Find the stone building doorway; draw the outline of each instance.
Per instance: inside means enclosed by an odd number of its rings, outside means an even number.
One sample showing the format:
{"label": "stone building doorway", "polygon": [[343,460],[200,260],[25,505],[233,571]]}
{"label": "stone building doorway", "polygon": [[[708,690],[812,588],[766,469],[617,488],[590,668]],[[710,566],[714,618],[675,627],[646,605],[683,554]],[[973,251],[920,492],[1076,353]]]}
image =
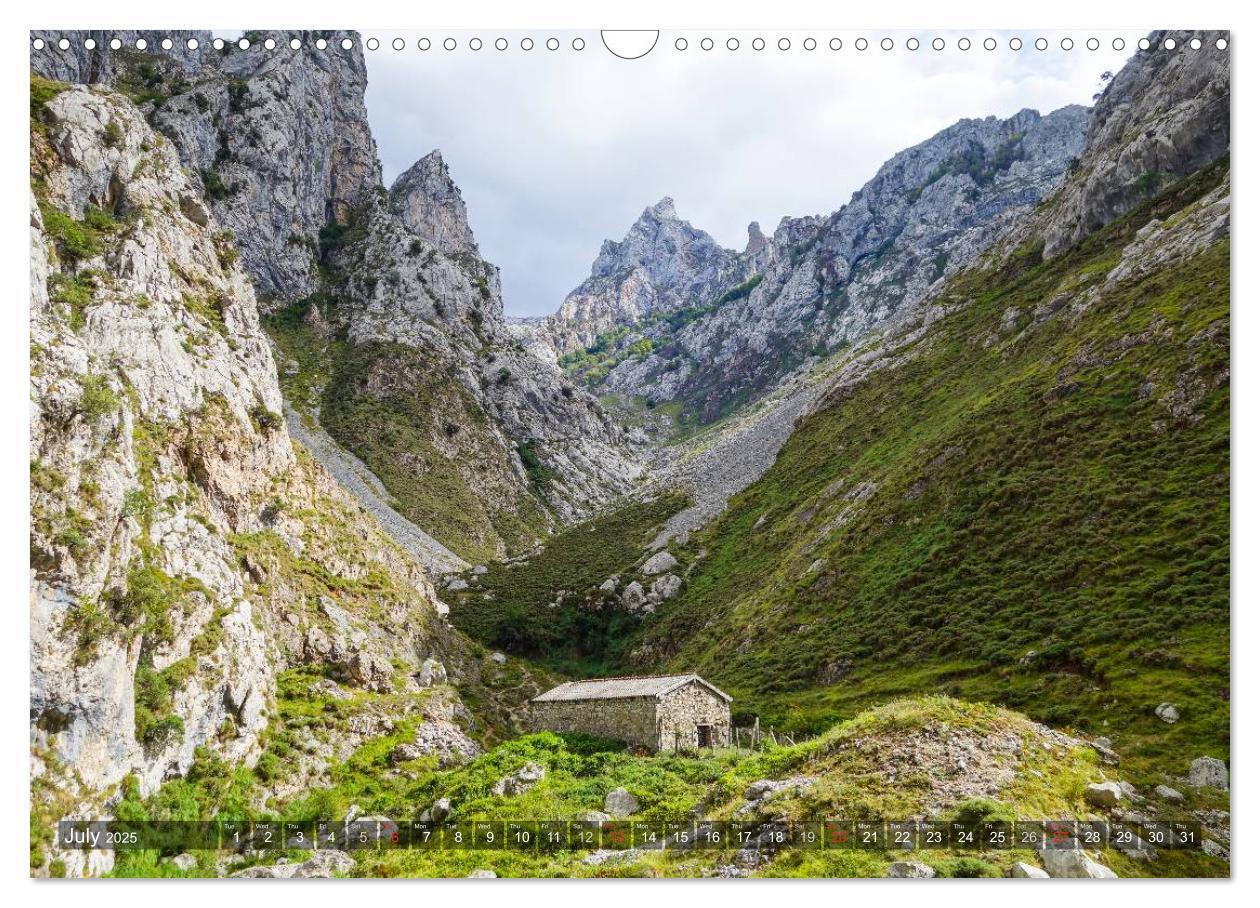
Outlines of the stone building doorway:
{"label": "stone building doorway", "polygon": [[709,748],[713,747],[713,726],[709,724],[699,724],[697,727],[697,739],[698,747],[703,748]]}

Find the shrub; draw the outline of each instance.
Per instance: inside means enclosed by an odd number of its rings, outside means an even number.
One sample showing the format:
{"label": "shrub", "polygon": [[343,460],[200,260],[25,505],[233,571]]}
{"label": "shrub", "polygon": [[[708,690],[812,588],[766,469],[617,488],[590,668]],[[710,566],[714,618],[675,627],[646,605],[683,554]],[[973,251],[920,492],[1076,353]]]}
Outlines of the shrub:
{"label": "shrub", "polygon": [[119,398],[109,385],[107,377],[103,375],[90,373],[79,378],[79,382],[82,390],[79,406],[82,414],[87,421],[92,422],[107,414],[115,412],[120,404]]}
{"label": "shrub", "polygon": [[123,140],[123,132],[117,121],[111,119],[104,128],[102,139],[104,145],[109,148],[115,148],[121,145]]}

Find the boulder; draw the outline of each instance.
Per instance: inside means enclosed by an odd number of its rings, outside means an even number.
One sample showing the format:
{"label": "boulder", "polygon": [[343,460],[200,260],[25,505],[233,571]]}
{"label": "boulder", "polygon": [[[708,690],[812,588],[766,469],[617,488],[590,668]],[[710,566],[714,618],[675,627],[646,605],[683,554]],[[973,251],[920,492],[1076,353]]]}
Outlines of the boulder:
{"label": "boulder", "polygon": [[451,805],[450,799],[444,797],[435,801],[429,811],[430,818],[434,822],[442,822],[450,815]]}
{"label": "boulder", "polygon": [[389,660],[383,656],[370,650],[360,649],[353,654],[346,668],[350,678],[358,686],[377,692],[388,692],[392,689],[391,678],[393,667]]}
{"label": "boulder", "polygon": [[443,720],[425,722],[417,728],[413,743],[422,755],[437,755],[440,769],[463,763],[481,753],[480,747],[452,722]]}
{"label": "boulder", "polygon": [[421,757],[425,756],[425,752],[414,743],[408,743],[404,742],[397,745],[391,750],[389,757],[390,763],[395,765],[417,759]]}
{"label": "boulder", "polygon": [[1229,850],[1212,839],[1204,838],[1201,845],[1202,851],[1209,856],[1225,860],[1228,860],[1230,856]]}
{"label": "boulder", "polygon": [[421,687],[428,687],[446,684],[448,680],[448,673],[443,663],[435,658],[429,657],[424,660],[419,671],[416,676],[417,681]]}
{"label": "boulder", "polygon": [[1107,765],[1118,765],[1120,762],[1120,756],[1111,748],[1111,742],[1109,738],[1102,737],[1089,742],[1092,747],[1098,754],[1102,762]]}
{"label": "boulder", "polygon": [[308,686],[308,692],[315,696],[327,696],[336,700],[346,700],[350,699],[352,695],[341,688],[341,686],[331,679],[324,678],[314,682]]}
{"label": "boulder", "polygon": [[540,764],[533,762],[529,762],[515,772],[498,780],[491,789],[492,793],[498,796],[513,796],[521,794],[529,790],[546,776],[546,769]]}
{"label": "boulder", "polygon": [[330,878],[337,874],[347,874],[353,870],[355,862],[346,852],[338,850],[316,851],[310,858],[299,864],[278,862],[272,865],[251,867],[231,874],[233,878],[275,879],[297,879]]}
{"label": "boulder", "polygon": [[619,583],[619,578],[615,576],[607,578],[599,587],[602,592],[611,593],[615,592]]}
{"label": "boulder", "polygon": [[1023,862],[1016,862],[1010,871],[1010,877],[1015,878],[1032,878],[1036,879],[1045,878],[1049,878],[1049,874],[1045,870]]}
{"label": "boulder", "polygon": [[495,652],[490,655],[491,660],[497,664],[502,665],[506,664],[507,660],[507,656],[501,652]]}
{"label": "boulder", "polygon": [[638,811],[640,806],[637,798],[624,788],[618,787],[607,793],[604,803],[604,811],[618,819],[626,817]]}
{"label": "boulder", "polygon": [[488,568],[483,565],[475,565],[472,569],[472,574],[476,576],[480,576],[484,575],[488,572]]}
{"label": "boulder", "polygon": [[1097,879],[1116,878],[1116,874],[1106,867],[1091,858],[1086,852],[1076,849],[1042,849],[1038,853],[1049,876],[1053,878],[1090,878]]}
{"label": "boulder", "polygon": [[640,570],[645,575],[650,576],[663,573],[671,570],[678,564],[677,559],[667,551],[663,550],[652,556],[644,562]]}
{"label": "boulder", "polygon": [[657,579],[651,586],[651,594],[661,601],[673,598],[681,590],[682,584],[682,580],[677,576],[673,574],[668,574]]}
{"label": "boulder", "polygon": [[578,814],[575,818],[576,821],[584,822],[603,823],[610,821],[612,818],[610,814],[601,811],[589,810]]}
{"label": "boulder", "polygon": [[635,581],[627,585],[622,592],[621,597],[621,602],[626,609],[632,612],[636,612],[644,608],[647,598],[643,587],[639,582]]}
{"label": "boulder", "polygon": [[1165,785],[1159,785],[1154,788],[1154,793],[1161,799],[1177,803],[1184,801],[1184,794],[1175,789]]}
{"label": "boulder", "polygon": [[453,592],[458,592],[467,590],[469,588],[469,584],[463,579],[459,577],[455,577],[447,582],[446,589]]}
{"label": "boulder", "polygon": [[931,867],[923,863],[915,861],[896,861],[889,865],[886,876],[890,878],[907,879],[924,879],[936,877],[936,871]]}
{"label": "boulder", "polygon": [[1167,702],[1163,702],[1155,710],[1155,715],[1163,721],[1169,724],[1174,724],[1179,720],[1180,716],[1176,706]]}
{"label": "boulder", "polygon": [[497,879],[497,875],[494,871],[486,869],[476,869],[467,875],[466,879]]}
{"label": "boulder", "polygon": [[1227,791],[1229,787],[1229,773],[1226,764],[1220,759],[1205,756],[1195,759],[1191,764],[1189,774],[1189,784],[1195,787],[1211,787]]}
{"label": "boulder", "polygon": [[161,863],[173,866],[180,870],[185,872],[193,870],[197,865],[197,858],[190,853],[185,852],[173,857],[163,859]]}
{"label": "boulder", "polygon": [[1109,808],[1120,806],[1124,799],[1123,791],[1118,783],[1112,782],[1092,783],[1086,785],[1083,798],[1089,803],[1096,806]]}

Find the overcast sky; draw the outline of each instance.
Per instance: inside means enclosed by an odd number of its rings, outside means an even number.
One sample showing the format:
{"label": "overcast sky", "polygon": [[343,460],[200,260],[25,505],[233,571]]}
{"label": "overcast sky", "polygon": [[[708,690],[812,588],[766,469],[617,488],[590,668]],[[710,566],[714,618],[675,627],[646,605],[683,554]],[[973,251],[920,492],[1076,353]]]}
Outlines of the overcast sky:
{"label": "overcast sky", "polygon": [[[987,33],[969,31],[970,50],[955,47],[961,33],[939,33],[948,43],[939,53],[929,46],[936,33],[918,33],[919,50],[904,49],[909,33],[893,33],[895,50],[881,51],[875,34],[864,53],[853,47],[859,33],[815,33],[816,50],[801,47],[809,32],[712,33],[717,45],[707,52],[698,47],[704,33],[662,32],[656,48],[641,60],[621,60],[606,50],[596,33],[555,33],[562,49],[548,52],[544,43],[552,33],[507,33],[509,50],[494,50],[495,33],[429,32],[431,50],[416,49],[421,33],[402,33],[407,49],[393,51],[394,33],[380,34],[381,49],[368,51],[368,108],[387,184],[420,157],[439,147],[463,195],[483,256],[500,266],[508,315],[548,314],[585,278],[604,238],[620,239],[644,208],[666,195],[674,197],[679,214],[729,247],[743,249],[748,222],[758,220],[768,235],[783,215],[826,214],[842,206],[887,158],[965,117],[1008,116],[1028,106],[1044,113],[1070,103],[1090,104],[1103,70],[1117,70],[1134,48],[1138,33],[1021,33],[1025,48],[1012,52],[1003,33],[994,52],[981,47]],[[1088,51],[1084,43],[1093,34],[1101,40],[1100,50]],[[759,53],[748,46],[760,34],[768,44]],[[1032,47],[1039,34],[1051,42],[1044,52]],[[466,47],[474,34],[485,43],[478,52]],[[736,52],[724,47],[732,33],[742,44]],[[459,42],[454,52],[441,48],[448,35]],[[580,34],[586,49],[576,53],[569,45]],[[1123,52],[1110,47],[1119,34],[1128,44]],[[1076,43],[1070,52],[1059,49],[1065,35]],[[527,34],[535,43],[528,52],[518,46]],[[690,43],[684,52],[673,47],[679,35]],[[844,42],[839,52],[828,48],[833,35]],[[785,36],[792,42],[788,52],[776,47]]]}

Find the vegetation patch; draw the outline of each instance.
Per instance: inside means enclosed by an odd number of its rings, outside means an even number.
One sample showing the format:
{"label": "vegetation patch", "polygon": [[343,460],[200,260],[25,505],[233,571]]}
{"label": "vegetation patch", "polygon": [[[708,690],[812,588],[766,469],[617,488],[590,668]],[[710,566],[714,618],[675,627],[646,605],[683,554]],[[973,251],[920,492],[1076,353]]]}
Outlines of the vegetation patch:
{"label": "vegetation patch", "polygon": [[483,643],[534,659],[550,668],[586,676],[610,673],[620,661],[639,619],[624,609],[613,596],[604,596],[597,588],[612,575],[627,577],[665,520],[687,504],[683,495],[670,495],[648,502],[634,502],[554,535],[538,555],[522,562],[493,564],[485,575],[472,577],[473,585],[467,592],[445,594],[452,603],[452,620],[457,627]]}

